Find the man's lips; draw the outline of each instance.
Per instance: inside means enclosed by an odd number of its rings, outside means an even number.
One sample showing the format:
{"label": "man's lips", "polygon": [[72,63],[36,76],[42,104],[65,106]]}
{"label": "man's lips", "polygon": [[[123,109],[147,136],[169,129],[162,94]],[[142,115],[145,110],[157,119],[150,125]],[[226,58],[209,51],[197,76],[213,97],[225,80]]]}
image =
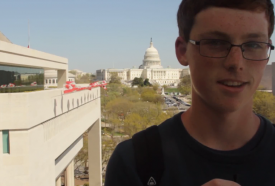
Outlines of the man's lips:
{"label": "man's lips", "polygon": [[218,87],[224,92],[232,94],[240,93],[243,92],[243,91],[245,87],[248,83],[247,81],[238,80],[234,79],[235,80],[231,79],[225,79],[227,80],[223,80],[216,82],[218,83]]}
{"label": "man's lips", "polygon": [[246,83],[248,81],[236,79],[221,79],[223,80],[218,80],[218,82],[225,82],[229,81],[234,82]]}
{"label": "man's lips", "polygon": [[221,84],[227,85],[231,86],[229,85],[235,86],[233,85],[238,86],[240,86],[248,83],[248,81],[239,80],[233,79],[226,79],[222,80],[216,81]]}

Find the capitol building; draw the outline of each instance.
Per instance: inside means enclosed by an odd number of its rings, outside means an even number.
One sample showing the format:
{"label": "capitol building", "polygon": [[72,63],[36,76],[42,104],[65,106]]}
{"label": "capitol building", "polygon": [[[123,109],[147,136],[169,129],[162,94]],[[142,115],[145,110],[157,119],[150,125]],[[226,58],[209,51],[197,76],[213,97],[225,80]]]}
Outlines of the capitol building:
{"label": "capitol building", "polygon": [[159,56],[159,54],[157,50],[153,45],[153,43],[151,39],[150,46],[146,51],[144,57],[143,63],[138,67],[140,68],[120,69],[101,69],[96,71],[96,76],[97,80],[104,80],[109,81],[112,73],[117,73],[123,83],[130,85],[134,78],[139,78],[148,79],[151,84],[157,83],[160,85],[177,86],[177,85],[180,81],[181,78],[187,75],[189,75],[189,69],[182,69],[164,68],[161,64],[161,60]]}

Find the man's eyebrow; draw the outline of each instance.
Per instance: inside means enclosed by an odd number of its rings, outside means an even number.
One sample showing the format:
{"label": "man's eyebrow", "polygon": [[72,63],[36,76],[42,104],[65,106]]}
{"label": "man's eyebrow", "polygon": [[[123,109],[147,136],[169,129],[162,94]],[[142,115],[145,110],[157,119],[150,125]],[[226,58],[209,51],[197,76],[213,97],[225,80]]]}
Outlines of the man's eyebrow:
{"label": "man's eyebrow", "polygon": [[227,34],[223,32],[217,31],[212,31],[208,32],[202,33],[198,36],[200,36],[200,38],[205,39],[212,39],[210,38],[214,36],[217,37],[226,39],[230,39],[230,36]]}
{"label": "man's eyebrow", "polygon": [[249,33],[243,36],[244,40],[245,39],[249,38],[247,39],[255,39],[259,38],[268,39],[268,36],[262,33]]}
{"label": "man's eyebrow", "polygon": [[[202,33],[199,35],[201,39],[211,39],[211,37],[217,37],[230,40],[230,38],[231,38],[229,34],[223,32],[217,31],[212,31],[208,32]],[[242,36],[243,39],[258,39],[256,38],[268,39],[268,36],[264,34],[259,32],[260,33],[249,33]]]}

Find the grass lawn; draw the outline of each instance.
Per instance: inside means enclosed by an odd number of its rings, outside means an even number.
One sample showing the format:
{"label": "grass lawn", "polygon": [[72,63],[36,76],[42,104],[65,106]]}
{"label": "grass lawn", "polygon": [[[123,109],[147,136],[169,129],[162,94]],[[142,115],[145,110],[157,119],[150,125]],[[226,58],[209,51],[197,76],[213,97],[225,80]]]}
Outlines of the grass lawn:
{"label": "grass lawn", "polygon": [[114,132],[114,136],[120,136],[125,135],[125,134],[118,132]]}
{"label": "grass lawn", "polygon": [[167,93],[175,92],[179,92],[178,88],[166,88],[164,92],[169,92]]}
{"label": "grass lawn", "polygon": [[126,135],[124,133],[120,132],[114,132],[116,131],[112,132],[112,129],[108,128],[105,128],[103,129],[104,133],[109,135],[113,134],[113,136],[121,136]]}

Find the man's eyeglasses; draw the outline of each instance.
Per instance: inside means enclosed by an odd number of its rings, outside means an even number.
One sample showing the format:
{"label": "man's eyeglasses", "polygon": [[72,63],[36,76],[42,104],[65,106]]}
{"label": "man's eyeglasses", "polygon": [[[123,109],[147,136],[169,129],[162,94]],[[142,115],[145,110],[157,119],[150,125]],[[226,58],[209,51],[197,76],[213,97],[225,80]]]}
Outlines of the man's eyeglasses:
{"label": "man's eyeglasses", "polygon": [[272,50],[274,50],[274,46],[269,43],[261,42],[250,42],[244,43],[240,45],[234,45],[227,41],[215,39],[204,39],[199,41],[189,40],[189,42],[195,45],[199,45],[200,56],[201,55],[205,57],[216,58],[226,58],[228,55],[232,47],[240,47],[244,58],[248,60],[260,61],[269,59],[271,51]]}

